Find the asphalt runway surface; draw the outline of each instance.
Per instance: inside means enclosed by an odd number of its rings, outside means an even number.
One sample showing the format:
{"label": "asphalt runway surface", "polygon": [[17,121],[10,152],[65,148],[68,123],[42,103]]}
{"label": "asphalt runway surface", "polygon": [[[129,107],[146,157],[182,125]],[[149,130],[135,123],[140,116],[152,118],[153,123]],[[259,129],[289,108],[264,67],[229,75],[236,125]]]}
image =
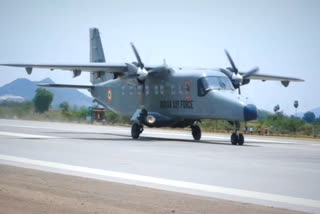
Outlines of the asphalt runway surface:
{"label": "asphalt runway surface", "polygon": [[253,136],[246,136],[245,146],[232,146],[229,141],[230,136],[222,134],[208,134],[204,133],[201,142],[194,142],[190,132],[181,130],[146,129],[139,140],[132,140],[130,134],[130,127],[120,127],[58,123],[0,119],[0,163],[36,169],[109,181],[183,193],[194,195],[235,201],[316,213],[320,213],[320,141]]}

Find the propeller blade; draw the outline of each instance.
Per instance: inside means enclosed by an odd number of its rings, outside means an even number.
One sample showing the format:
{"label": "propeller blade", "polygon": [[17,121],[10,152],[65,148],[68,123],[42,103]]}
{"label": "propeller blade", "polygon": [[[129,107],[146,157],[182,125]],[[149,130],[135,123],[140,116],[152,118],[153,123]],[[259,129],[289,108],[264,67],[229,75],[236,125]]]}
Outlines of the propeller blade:
{"label": "propeller blade", "polygon": [[132,42],[130,43],[136,57],[139,64],[140,69],[141,68],[144,68],[144,65],[142,61],[136,48]]}
{"label": "propeller blade", "polygon": [[226,49],[225,52],[233,69],[233,70],[237,75],[238,71],[238,70],[235,65],[230,55]]}
{"label": "propeller blade", "polygon": [[251,76],[260,70],[259,69],[258,67],[257,67],[253,69],[243,75],[243,79],[247,78]]}
{"label": "propeller blade", "polygon": [[238,88],[238,94],[241,95],[240,85]]}
{"label": "propeller blade", "polygon": [[230,79],[232,79],[232,72],[230,70],[221,68],[219,70],[223,73]]}

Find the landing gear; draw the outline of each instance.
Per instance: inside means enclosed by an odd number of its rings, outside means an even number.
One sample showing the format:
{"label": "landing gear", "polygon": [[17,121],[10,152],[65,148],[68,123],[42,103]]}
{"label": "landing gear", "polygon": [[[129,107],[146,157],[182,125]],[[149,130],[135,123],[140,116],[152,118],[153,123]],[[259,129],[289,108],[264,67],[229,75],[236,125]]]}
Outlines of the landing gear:
{"label": "landing gear", "polygon": [[143,126],[136,123],[135,122],[132,126],[131,133],[132,138],[134,139],[138,139],[140,135],[143,131]]}
{"label": "landing gear", "polygon": [[231,137],[231,141],[232,145],[237,145],[238,139],[238,137],[236,133],[234,133],[236,132],[232,133]]}
{"label": "landing gear", "polygon": [[234,133],[232,133],[231,137],[231,141],[232,145],[238,145],[236,144],[240,145],[243,145],[244,143],[244,137],[242,133],[238,133],[238,135],[235,131]]}
{"label": "landing gear", "polygon": [[239,132],[240,127],[240,123],[239,122],[235,122],[234,124],[235,130],[236,131],[232,133],[231,137],[231,141],[232,145],[243,145],[244,143],[244,138],[243,134]]}
{"label": "landing gear", "polygon": [[239,136],[238,141],[238,145],[243,145],[244,143],[244,137],[242,133],[240,133]]}
{"label": "landing gear", "polygon": [[201,130],[199,126],[200,125],[194,124],[196,125],[192,125],[191,127],[192,133],[192,137],[193,135],[194,140],[199,141],[201,138]]}

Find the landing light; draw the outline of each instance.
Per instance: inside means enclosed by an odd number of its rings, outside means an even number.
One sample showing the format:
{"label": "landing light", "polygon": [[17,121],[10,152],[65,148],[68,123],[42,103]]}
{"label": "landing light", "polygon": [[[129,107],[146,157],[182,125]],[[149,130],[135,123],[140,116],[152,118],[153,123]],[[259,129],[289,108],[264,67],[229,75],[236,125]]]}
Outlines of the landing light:
{"label": "landing light", "polygon": [[156,122],[156,118],[154,116],[150,115],[149,114],[146,118],[146,122],[149,124],[154,124]]}

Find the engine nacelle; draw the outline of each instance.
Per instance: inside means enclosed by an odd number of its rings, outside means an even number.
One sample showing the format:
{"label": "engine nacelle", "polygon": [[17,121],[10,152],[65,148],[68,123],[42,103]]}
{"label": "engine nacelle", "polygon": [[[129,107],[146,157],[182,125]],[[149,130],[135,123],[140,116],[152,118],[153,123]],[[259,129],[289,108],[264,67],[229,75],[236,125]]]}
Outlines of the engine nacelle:
{"label": "engine nacelle", "polygon": [[149,127],[157,127],[170,126],[173,122],[174,124],[174,119],[170,117],[166,116],[156,112],[148,112],[148,113],[143,122],[143,124],[144,124]]}
{"label": "engine nacelle", "polygon": [[250,79],[243,79],[242,84],[243,85],[245,85],[249,83],[250,81]]}

